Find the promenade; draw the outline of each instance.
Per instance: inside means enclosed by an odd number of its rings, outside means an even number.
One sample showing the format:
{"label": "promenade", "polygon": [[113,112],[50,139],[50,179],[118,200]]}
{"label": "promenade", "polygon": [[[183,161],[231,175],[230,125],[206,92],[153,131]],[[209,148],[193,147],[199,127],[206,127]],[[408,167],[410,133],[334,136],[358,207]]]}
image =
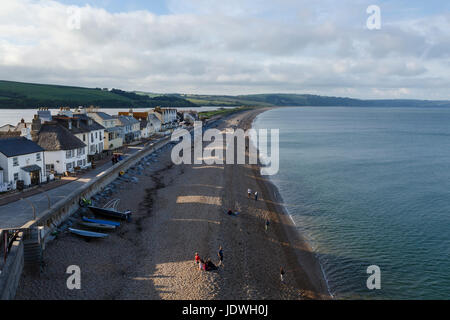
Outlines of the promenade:
{"label": "promenade", "polygon": [[[34,214],[33,205],[36,211],[36,217],[38,217],[49,208],[49,198],[50,200],[50,206],[64,198],[87,183],[105,173],[112,165],[111,160],[102,165],[92,170],[91,170],[74,181],[63,184],[55,188],[21,199],[0,206],[0,229],[13,228],[18,228],[24,225],[29,221],[34,219]],[[123,156],[125,160],[131,155],[144,148],[144,145],[139,145],[137,146],[128,146]]]}

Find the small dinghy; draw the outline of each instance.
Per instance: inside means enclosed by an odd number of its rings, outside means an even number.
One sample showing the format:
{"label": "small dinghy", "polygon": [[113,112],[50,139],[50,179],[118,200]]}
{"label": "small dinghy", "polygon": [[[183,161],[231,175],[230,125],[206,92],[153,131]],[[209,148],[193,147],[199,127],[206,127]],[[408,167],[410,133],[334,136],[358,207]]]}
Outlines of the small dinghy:
{"label": "small dinghy", "polygon": [[104,225],[109,225],[113,226],[118,227],[122,224],[121,223],[113,221],[104,220],[88,218],[86,217],[82,217],[82,219],[85,223],[86,222],[96,223]]}
{"label": "small dinghy", "polygon": [[83,222],[78,222],[82,225],[90,228],[99,229],[109,230],[113,230],[117,227],[116,226],[107,224],[104,224],[92,222],[88,222],[82,221]]}
{"label": "small dinghy", "polygon": [[69,228],[69,231],[74,234],[85,237],[90,238],[104,238],[108,236],[108,234],[94,232],[83,230],[71,228]]}
{"label": "small dinghy", "polygon": [[111,208],[101,208],[93,206],[88,206],[88,207],[94,214],[98,215],[111,217],[128,221],[132,220],[131,219],[131,211],[129,211],[121,212],[115,209]]}

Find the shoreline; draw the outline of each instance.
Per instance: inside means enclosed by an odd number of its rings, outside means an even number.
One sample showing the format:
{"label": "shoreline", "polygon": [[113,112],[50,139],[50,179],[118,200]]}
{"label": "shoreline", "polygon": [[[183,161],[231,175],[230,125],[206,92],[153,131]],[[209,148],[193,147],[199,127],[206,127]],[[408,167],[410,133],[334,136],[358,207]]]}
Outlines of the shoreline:
{"label": "shoreline", "polygon": [[[331,293],[331,290],[328,283],[328,280],[318,257],[316,256],[314,251],[306,237],[302,234],[300,230],[296,230],[296,234],[292,235],[292,237],[300,239],[296,241],[304,242],[310,251],[314,254],[314,258],[316,259],[316,263],[320,269],[320,273],[321,275],[317,278],[323,278],[318,280],[322,282],[321,285],[326,287],[326,294],[328,295],[327,299],[334,299],[334,297]],[[273,182],[269,175],[266,181],[268,188],[272,190],[275,199],[278,199],[278,203],[284,204],[285,202],[283,197],[278,187],[274,181]],[[296,224],[293,217],[285,205],[281,205],[282,214],[288,216],[291,222],[293,228],[297,228]],[[251,128],[254,128],[254,123],[257,117],[264,112],[274,109],[272,108],[268,108],[268,110],[262,112],[257,114],[253,119],[251,124]]]}
{"label": "shoreline", "polygon": [[[270,180],[260,176],[259,165],[172,165],[169,147],[165,147],[155,153],[146,165],[129,173],[133,177],[137,177],[139,182],[128,181],[119,183],[110,198],[121,198],[120,210],[129,209],[133,211],[133,221],[122,226],[105,240],[88,242],[64,232],[55,240],[48,243],[44,256],[45,265],[40,278],[24,274],[20,282],[16,299],[185,299],[202,300],[217,299],[221,300],[290,299],[330,299],[318,260],[306,242],[300,235],[284,206],[278,190]],[[245,129],[250,128],[256,116],[269,108],[238,112],[221,118],[214,126],[229,127],[234,124]],[[224,266],[213,272],[200,271],[192,260],[197,251],[202,257],[209,257],[216,263],[218,246],[224,246]],[[67,276],[64,270],[70,265],[79,265],[82,272],[82,290],[68,290],[66,286]],[[258,202],[247,198],[247,188],[258,191],[260,195]],[[229,207],[240,212],[239,216],[231,217],[224,213]],[[280,265],[286,270],[285,283],[280,282],[279,271]],[[265,217],[270,218],[271,223],[268,231],[264,231]],[[106,196],[99,204],[107,202]]]}

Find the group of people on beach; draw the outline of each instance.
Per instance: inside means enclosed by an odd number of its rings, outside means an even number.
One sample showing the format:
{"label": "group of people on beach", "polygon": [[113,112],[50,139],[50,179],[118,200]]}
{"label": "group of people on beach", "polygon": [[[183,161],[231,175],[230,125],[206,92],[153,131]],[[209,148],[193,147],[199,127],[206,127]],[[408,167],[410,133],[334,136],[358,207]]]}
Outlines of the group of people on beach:
{"label": "group of people on beach", "polygon": [[223,266],[223,249],[220,245],[218,253],[219,260],[217,266],[212,262],[210,258],[202,259],[199,255],[197,251],[195,254],[194,262],[198,265],[199,270],[208,271],[212,271],[217,270],[219,266]]}
{"label": "group of people on beach", "polygon": [[[218,255],[219,260],[217,266],[208,258],[204,260],[199,256],[198,252],[195,253],[194,261],[198,266],[199,270],[208,271],[217,270],[219,266],[223,266],[223,249],[220,245]],[[258,192],[256,191],[253,193],[249,187],[247,193],[249,200],[253,195],[256,202],[258,198]],[[280,279],[283,284],[284,282],[284,278],[285,272],[283,268],[284,267],[280,267]],[[267,231],[271,221],[267,218],[265,221],[265,231]],[[234,214],[230,208],[227,212],[228,215],[237,215],[240,213],[236,211]]]}

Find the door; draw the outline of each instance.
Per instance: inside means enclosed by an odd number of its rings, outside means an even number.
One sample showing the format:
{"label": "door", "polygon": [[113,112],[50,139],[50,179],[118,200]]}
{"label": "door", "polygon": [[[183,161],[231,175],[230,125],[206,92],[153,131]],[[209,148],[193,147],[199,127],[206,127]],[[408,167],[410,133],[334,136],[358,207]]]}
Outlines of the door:
{"label": "door", "polygon": [[31,183],[31,185],[36,185],[40,183],[40,171],[34,171],[30,173]]}

